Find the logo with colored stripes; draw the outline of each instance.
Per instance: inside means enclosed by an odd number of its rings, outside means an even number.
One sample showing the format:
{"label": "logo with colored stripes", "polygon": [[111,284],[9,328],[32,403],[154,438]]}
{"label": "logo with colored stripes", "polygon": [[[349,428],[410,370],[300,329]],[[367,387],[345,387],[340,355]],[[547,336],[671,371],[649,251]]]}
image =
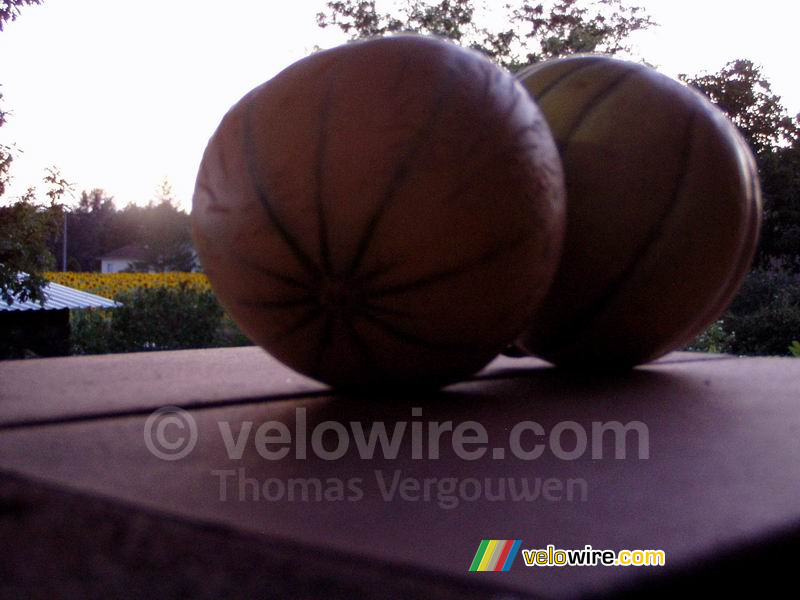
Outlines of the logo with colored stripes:
{"label": "logo with colored stripes", "polygon": [[521,540],[483,540],[480,545],[476,553],[469,570],[472,571],[509,571],[512,564],[521,544]]}

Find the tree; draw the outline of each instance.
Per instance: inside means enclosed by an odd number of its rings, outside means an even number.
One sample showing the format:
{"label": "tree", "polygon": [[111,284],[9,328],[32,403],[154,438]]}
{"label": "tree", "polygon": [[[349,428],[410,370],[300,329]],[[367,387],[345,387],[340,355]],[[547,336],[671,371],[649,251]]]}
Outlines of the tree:
{"label": "tree", "polygon": [[548,58],[581,52],[600,51],[611,55],[625,49],[625,41],[632,32],[646,28],[654,24],[642,8],[625,6],[624,0],[555,0],[548,2],[521,0],[505,6],[506,13],[502,27],[484,27],[480,23],[486,19],[485,9],[476,8],[474,0],[441,0],[433,4],[419,0],[407,0],[392,12],[379,12],[375,0],[338,0],[327,2],[328,11],[317,14],[317,23],[322,28],[335,26],[354,39],[369,38],[397,32],[412,32],[440,36],[487,54],[502,66],[513,70]]}
{"label": "tree", "polygon": [[788,116],[779,96],[773,93],[771,86],[759,67],[750,60],[740,59],[728,63],[717,73],[692,77],[680,75],[681,80],[700,91],[728,115],[741,132],[755,153],[760,156],[773,150],[778,147],[789,145],[797,139],[800,129],[798,119]]}
{"label": "tree", "polygon": [[[90,191],[82,191],[78,205],[66,215],[68,235],[67,264],[69,270],[92,271],[98,267],[98,258],[115,247],[123,246],[133,240],[120,239],[112,235],[112,229],[117,213],[113,200],[104,190],[96,188]],[[52,251],[61,262],[63,248],[57,242]]]}
{"label": "tree", "polygon": [[[35,190],[30,187],[24,196],[11,205],[0,207],[0,301],[12,304],[15,298],[21,301],[32,299],[44,303],[43,288],[46,282],[41,272],[53,266],[53,256],[48,247],[48,242],[57,235],[62,219],[62,208],[58,201],[70,186],[55,169],[49,169],[44,181],[50,185],[47,195],[50,199],[49,205],[39,205],[36,201]],[[7,23],[16,19],[21,6],[39,4],[41,0],[0,0],[0,33]],[[13,159],[13,146],[0,143],[0,197],[4,196],[10,176],[9,172]],[[9,113],[0,106],[0,128],[4,125]]]}
{"label": "tree", "polygon": [[46,193],[50,203],[44,204],[36,202],[36,188],[29,188],[25,195],[9,206],[0,207],[0,300],[12,305],[15,297],[22,302],[30,299],[43,303],[45,298],[43,292],[46,281],[42,273],[54,266],[54,258],[49,246],[60,232],[64,212],[60,200],[72,188],[56,167],[47,168],[44,180],[48,187]]}
{"label": "tree", "polygon": [[[4,143],[0,143],[0,198],[5,194],[6,187],[10,178],[9,172],[13,158],[13,147]],[[0,127],[2,127],[6,122],[7,117],[9,113],[3,109],[2,103],[3,95],[4,94],[0,93]]]}
{"label": "tree", "polygon": [[[159,188],[153,200],[146,206],[130,204],[120,211],[115,205],[113,198],[100,188],[82,192],[78,204],[67,216],[69,235],[68,264],[71,270],[96,270],[103,255],[124,246],[136,244],[143,247],[146,253],[145,258],[134,266],[138,270],[167,271],[191,271],[195,265],[194,252],[191,243],[190,216],[179,208],[172,192],[169,182],[165,180]],[[52,239],[50,247],[50,252],[61,259],[61,245],[57,239]]]}
{"label": "tree", "polygon": [[62,216],[61,206],[54,201],[48,206],[38,206],[35,200],[35,190],[31,187],[24,196],[12,205],[0,207],[0,300],[10,305],[16,300],[25,301],[29,299],[44,303],[43,288],[47,283],[41,272],[53,268],[54,258],[48,247],[48,242],[57,236]]}
{"label": "tree", "polygon": [[800,137],[796,137],[791,146],[776,147],[759,157],[761,186],[764,199],[764,221],[759,251],[758,264],[766,266],[775,261],[790,271],[800,272]]}
{"label": "tree", "polygon": [[[0,0],[0,32],[2,32],[6,23],[16,20],[21,6],[41,4],[41,0]],[[0,142],[0,197],[4,196],[6,186],[9,179],[9,171],[13,158],[13,147]],[[0,104],[0,128],[5,124],[8,113]],[[0,102],[2,102],[3,94],[0,92]]]}
{"label": "tree", "polygon": [[767,267],[776,261],[786,269],[800,271],[800,117],[789,117],[780,97],[773,93],[771,86],[759,67],[749,60],[741,59],[730,62],[717,73],[689,77],[681,74],[681,79],[704,94],[727,114],[740,131],[756,155],[764,202],[764,221],[756,262],[758,266]]}
{"label": "tree", "polygon": [[151,202],[146,208],[140,210],[141,239],[146,251],[146,258],[136,265],[136,269],[159,271],[193,271],[195,263],[191,237],[191,220],[186,212],[178,208],[169,182],[165,179],[161,184],[157,192],[155,202]]}
{"label": "tree", "polygon": [[41,4],[41,0],[0,0],[0,32],[2,32],[6,23],[15,20],[19,14],[20,8],[22,6],[29,5],[27,6]]}
{"label": "tree", "polygon": [[[2,32],[6,23],[16,20],[21,6],[40,4],[42,0],[0,0],[0,32]],[[13,147],[0,142],[0,198],[5,192],[5,187],[9,179],[9,171],[13,158]],[[0,128],[5,124],[8,113],[0,104]],[[0,92],[0,102],[2,102],[3,94]]]}

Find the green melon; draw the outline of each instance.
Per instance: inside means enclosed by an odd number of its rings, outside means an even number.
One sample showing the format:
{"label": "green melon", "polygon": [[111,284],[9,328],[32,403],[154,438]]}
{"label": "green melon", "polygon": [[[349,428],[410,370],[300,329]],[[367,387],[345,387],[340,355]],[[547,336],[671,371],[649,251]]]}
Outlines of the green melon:
{"label": "green melon", "polygon": [[558,365],[620,369],[652,360],[686,344],[715,320],[730,303],[748,269],[756,246],[761,218],[761,201],[754,158],[741,137],[726,117],[700,94],[650,68],[602,56],[582,56],[543,62],[520,73],[518,78],[543,110],[560,150],[567,189],[567,229],[563,256],[553,285],[540,310],[517,345]]}
{"label": "green melon", "polygon": [[285,364],[306,375],[338,386],[440,384],[463,378],[481,368],[523,329],[546,293],[559,257],[564,226],[563,178],[558,153],[547,126],[534,102],[514,79],[477,54],[435,39],[404,36],[345,45],[301,60],[245,96],[227,113],[207,146],[199,171],[193,202],[193,233],[200,258],[219,300],[248,336]]}

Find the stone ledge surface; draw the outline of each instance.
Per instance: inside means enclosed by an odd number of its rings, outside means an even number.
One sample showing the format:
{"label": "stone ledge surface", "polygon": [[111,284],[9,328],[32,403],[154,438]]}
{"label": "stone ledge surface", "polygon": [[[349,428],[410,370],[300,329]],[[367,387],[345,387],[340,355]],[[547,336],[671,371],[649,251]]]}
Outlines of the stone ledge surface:
{"label": "stone ledge surface", "polygon": [[465,600],[493,598],[500,600],[522,600],[522,595],[498,591],[490,585],[478,585],[415,569],[402,570],[392,566],[324,552],[296,544],[247,535],[215,524],[190,521],[35,482],[0,471],[0,547],[4,550],[0,564],[0,599],[17,600],[28,598],[88,599],[191,598],[195,600],[244,599],[344,600],[382,598]]}
{"label": "stone ledge surface", "polygon": [[[653,590],[723,556],[738,556],[748,548],[774,548],[778,540],[795,540],[800,518],[800,361],[678,354],[625,374],[599,376],[560,372],[532,359],[499,359],[475,378],[434,393],[395,396],[349,397],[333,393],[318,384],[298,378],[254,348],[0,363],[0,467],[22,481],[38,481],[53,489],[132,507],[188,523],[209,524],[271,544],[287,544],[347,560],[377,565],[384,577],[412,572],[439,574],[451,587],[531,597],[582,597],[642,589]],[[444,443],[438,459],[414,460],[407,435],[396,459],[362,459],[352,450],[336,461],[315,458],[268,461],[258,454],[251,433],[238,460],[229,458],[219,425],[224,422],[236,436],[249,421],[254,429],[271,419],[296,428],[297,408],[304,408],[308,432],[325,421],[371,425],[381,420],[390,431],[397,422],[477,421],[487,429],[490,447],[503,447],[514,424],[534,420],[549,432],[559,423],[570,420],[590,432],[593,422],[643,422],[649,430],[649,459],[638,458],[635,438],[627,442],[627,459],[615,459],[613,438],[601,438],[603,458],[593,459],[590,451],[573,460],[562,460],[547,451],[535,461],[487,456],[471,461],[462,460]],[[384,500],[374,471],[390,476],[397,470],[411,478],[539,479],[586,480],[587,500],[461,501],[455,508],[444,508],[435,501]],[[469,573],[467,569],[481,539],[523,539],[523,548],[556,547],[571,549],[590,544],[597,549],[664,549],[668,568],[526,568],[519,557],[509,573]],[[238,484],[226,486],[227,500],[220,500],[220,478],[211,472],[240,469],[252,480],[304,478],[362,479],[364,495],[357,501],[272,501],[238,496]],[[162,461],[148,451],[142,434],[150,411],[167,404],[185,407],[199,427],[196,449],[180,461]],[[723,569],[729,582],[742,586],[746,570]],[[14,551],[0,540],[0,556]],[[412,418],[412,407],[422,408],[422,416]]]}

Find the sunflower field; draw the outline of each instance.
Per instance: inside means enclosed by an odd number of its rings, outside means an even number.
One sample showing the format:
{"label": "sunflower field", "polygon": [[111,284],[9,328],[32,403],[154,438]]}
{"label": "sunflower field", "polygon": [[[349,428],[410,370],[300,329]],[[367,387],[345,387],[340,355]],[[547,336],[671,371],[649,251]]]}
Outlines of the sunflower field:
{"label": "sunflower field", "polygon": [[176,287],[183,285],[189,288],[201,291],[210,291],[210,284],[205,274],[201,273],[174,272],[154,273],[121,272],[117,273],[82,272],[47,272],[43,274],[48,280],[58,284],[64,285],[104,297],[113,299],[118,294],[132,291],[139,288]]}

